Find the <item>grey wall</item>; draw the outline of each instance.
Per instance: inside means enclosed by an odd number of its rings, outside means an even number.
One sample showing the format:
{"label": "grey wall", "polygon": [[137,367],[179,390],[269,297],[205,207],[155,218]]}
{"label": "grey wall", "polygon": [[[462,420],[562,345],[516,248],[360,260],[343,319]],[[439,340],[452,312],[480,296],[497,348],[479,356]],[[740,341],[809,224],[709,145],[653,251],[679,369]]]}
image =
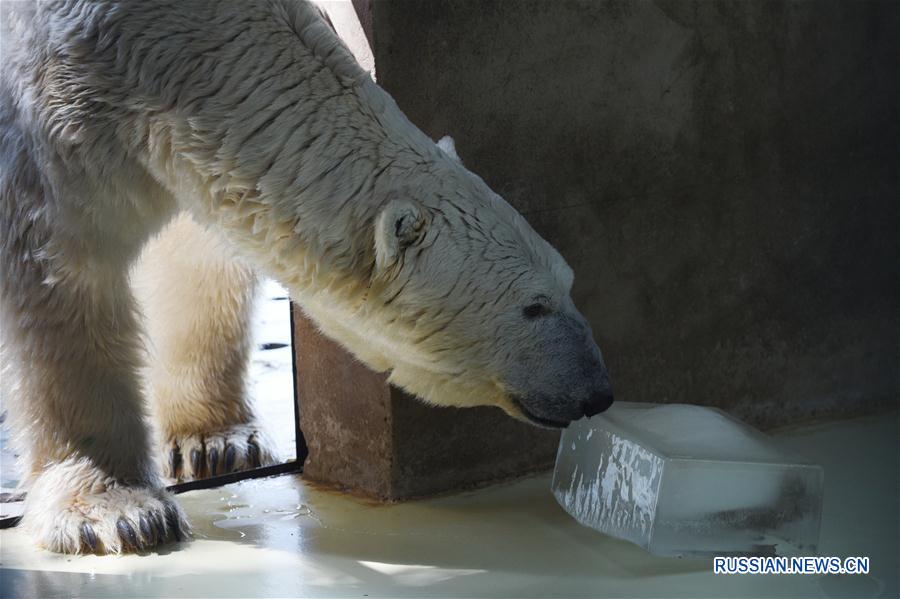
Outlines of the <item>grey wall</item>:
{"label": "grey wall", "polygon": [[825,414],[856,413],[896,402],[900,385],[898,279],[900,272],[898,109],[900,2],[880,2],[506,2],[378,0],[372,7],[372,32],[378,79],[413,120],[434,138],[452,133],[463,161],[527,216],[535,228],[559,248],[576,271],[575,300],[591,321],[612,373],[619,400],[682,401],[721,405],[765,425]]}

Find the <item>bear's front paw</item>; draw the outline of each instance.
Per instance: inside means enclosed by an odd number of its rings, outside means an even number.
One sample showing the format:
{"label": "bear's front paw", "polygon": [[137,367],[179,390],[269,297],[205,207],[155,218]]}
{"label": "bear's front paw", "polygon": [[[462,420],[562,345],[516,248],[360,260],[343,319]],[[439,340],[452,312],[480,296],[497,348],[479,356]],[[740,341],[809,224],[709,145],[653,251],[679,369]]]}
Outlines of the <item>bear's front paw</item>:
{"label": "bear's front paw", "polygon": [[41,547],[61,553],[93,553],[97,554],[143,552],[169,541],[182,541],[189,533],[190,529],[183,513],[171,495],[161,488],[127,485],[106,476],[86,458],[73,458],[61,463],[48,466],[39,476],[29,490],[24,508],[23,527]]}
{"label": "bear's front paw", "polygon": [[173,481],[187,481],[274,464],[276,460],[271,443],[255,424],[233,426],[220,430],[180,436],[171,436],[163,445],[163,473]]}

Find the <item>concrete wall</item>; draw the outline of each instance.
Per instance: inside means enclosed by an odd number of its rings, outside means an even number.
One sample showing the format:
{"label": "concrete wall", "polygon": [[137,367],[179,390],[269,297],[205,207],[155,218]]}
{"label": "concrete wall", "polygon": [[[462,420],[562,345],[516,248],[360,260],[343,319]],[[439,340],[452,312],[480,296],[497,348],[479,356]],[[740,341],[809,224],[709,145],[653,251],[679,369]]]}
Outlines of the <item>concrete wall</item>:
{"label": "concrete wall", "polygon": [[766,425],[827,414],[860,412],[896,402],[899,388],[900,306],[898,106],[900,2],[636,2],[377,0],[371,7],[371,31],[378,79],[415,123],[435,138],[450,132],[465,163],[528,217],[535,228],[558,247],[576,271],[575,299],[591,322],[610,367],[619,400],[714,403]]}

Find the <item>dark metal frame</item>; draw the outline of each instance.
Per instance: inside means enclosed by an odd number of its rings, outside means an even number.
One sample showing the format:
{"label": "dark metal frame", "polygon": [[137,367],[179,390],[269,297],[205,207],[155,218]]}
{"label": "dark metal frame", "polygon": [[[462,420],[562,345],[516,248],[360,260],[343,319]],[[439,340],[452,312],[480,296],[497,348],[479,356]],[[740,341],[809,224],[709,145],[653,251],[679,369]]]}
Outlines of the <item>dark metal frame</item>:
{"label": "dark metal frame", "polygon": [[[170,491],[177,494],[193,490],[213,488],[244,480],[260,478],[292,473],[301,474],[308,454],[308,448],[300,426],[300,410],[297,383],[296,361],[297,357],[295,330],[295,304],[289,301],[292,362],[292,378],[294,393],[295,459],[279,464],[257,468],[250,470],[229,473],[201,479],[176,484],[166,487]],[[11,516],[4,518],[0,518],[0,530],[16,526],[22,518],[18,516]]]}

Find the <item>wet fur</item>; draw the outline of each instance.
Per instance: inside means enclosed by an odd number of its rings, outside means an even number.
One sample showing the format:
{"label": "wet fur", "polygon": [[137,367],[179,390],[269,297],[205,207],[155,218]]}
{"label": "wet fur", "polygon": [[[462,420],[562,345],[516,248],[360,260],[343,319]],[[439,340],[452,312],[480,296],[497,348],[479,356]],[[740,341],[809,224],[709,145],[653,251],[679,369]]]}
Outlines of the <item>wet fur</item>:
{"label": "wet fur", "polygon": [[[229,2],[74,1],[2,4],[4,57],[0,79],[0,239],[3,392],[24,445],[29,491],[24,524],[40,545],[61,552],[141,550],[173,538],[187,528],[183,514],[163,489],[143,401],[148,394],[161,445],[184,444],[188,462],[194,449],[222,460],[227,438],[253,443],[253,418],[243,396],[242,365],[247,351],[244,326],[254,277],[243,263],[279,280],[320,327],[374,368],[391,372],[391,381],[434,403],[459,406],[496,405],[522,418],[510,386],[540,386],[571,378],[566,363],[546,360],[561,336],[521,320],[521,307],[539,295],[561,314],[581,343],[583,322],[568,297],[573,275],[561,257],[508,205],[460,163],[451,145],[438,146],[408,122],[389,96],[370,80],[313,6],[289,0],[249,0],[233,11]],[[184,273],[202,268],[223,274],[219,285],[192,288]],[[147,242],[162,233],[143,259],[150,269],[133,275],[141,304],[132,289],[131,272]],[[180,244],[178,227],[208,231],[210,237]],[[141,342],[140,305],[149,315],[150,347]],[[159,256],[174,254],[176,266],[159,265]],[[222,336],[203,335],[219,322]],[[539,370],[521,356],[537,356]],[[214,257],[204,264],[205,247]]]}

